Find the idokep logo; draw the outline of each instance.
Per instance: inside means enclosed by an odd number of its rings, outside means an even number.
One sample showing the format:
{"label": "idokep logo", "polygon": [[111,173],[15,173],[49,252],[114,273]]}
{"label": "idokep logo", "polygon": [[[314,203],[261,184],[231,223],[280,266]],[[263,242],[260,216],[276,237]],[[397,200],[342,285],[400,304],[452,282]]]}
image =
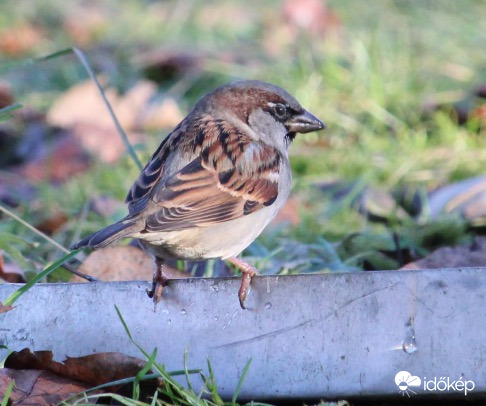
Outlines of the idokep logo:
{"label": "idokep logo", "polygon": [[475,387],[474,381],[470,380],[465,380],[461,377],[455,380],[452,380],[448,377],[441,377],[439,378],[435,377],[428,380],[425,376],[422,381],[418,376],[414,376],[407,371],[399,371],[395,377],[395,382],[398,387],[399,391],[403,396],[413,394],[417,394],[413,389],[421,388],[425,391],[436,392],[452,391],[457,392],[463,392],[466,397],[467,393],[473,391]]}
{"label": "idokep logo", "polygon": [[404,396],[406,395],[410,398],[410,393],[417,394],[412,388],[420,387],[421,383],[421,379],[417,376],[413,376],[413,375],[406,371],[401,371],[396,374],[395,378],[395,382],[398,387],[400,393]]}

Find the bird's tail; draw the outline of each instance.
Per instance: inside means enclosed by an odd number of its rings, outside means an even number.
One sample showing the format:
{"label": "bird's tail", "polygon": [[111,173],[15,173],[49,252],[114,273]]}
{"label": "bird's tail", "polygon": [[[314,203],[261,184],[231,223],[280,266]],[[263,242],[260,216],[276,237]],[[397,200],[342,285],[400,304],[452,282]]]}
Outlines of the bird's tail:
{"label": "bird's tail", "polygon": [[123,220],[119,222],[108,226],[92,234],[75,244],[70,247],[71,250],[74,250],[82,248],[102,248],[115,241],[128,235],[134,231],[133,227],[134,223],[131,221]]}

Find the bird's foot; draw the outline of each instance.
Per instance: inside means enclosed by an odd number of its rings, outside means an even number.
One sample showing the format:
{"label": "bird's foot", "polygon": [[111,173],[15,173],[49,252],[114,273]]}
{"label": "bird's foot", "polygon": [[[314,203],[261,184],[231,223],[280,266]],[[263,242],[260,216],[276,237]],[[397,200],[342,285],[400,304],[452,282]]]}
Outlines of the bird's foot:
{"label": "bird's foot", "polygon": [[231,257],[226,260],[231,263],[241,270],[242,274],[242,279],[240,288],[238,294],[240,305],[242,309],[246,309],[245,305],[245,301],[250,291],[251,287],[251,281],[254,276],[258,273],[256,269],[251,265],[240,259],[235,257]]}
{"label": "bird's foot", "polygon": [[154,273],[152,283],[152,288],[147,290],[147,295],[153,299],[154,305],[154,312],[156,309],[157,303],[161,300],[163,288],[168,285],[168,279],[165,275],[163,271],[163,263],[156,260],[157,268]]}

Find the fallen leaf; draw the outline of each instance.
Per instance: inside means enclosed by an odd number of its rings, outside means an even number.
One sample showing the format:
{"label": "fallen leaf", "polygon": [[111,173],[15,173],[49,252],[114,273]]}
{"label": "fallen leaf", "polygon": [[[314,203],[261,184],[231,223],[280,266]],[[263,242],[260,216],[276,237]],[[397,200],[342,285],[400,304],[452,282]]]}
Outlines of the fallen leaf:
{"label": "fallen leaf", "polygon": [[[114,126],[108,127],[101,127],[95,123],[81,122],[73,126],[73,132],[75,136],[82,144],[85,149],[102,160],[103,162],[110,163],[114,163],[126,152],[126,148],[119,134]],[[141,137],[135,137],[132,133],[128,136],[132,142],[137,142]]]}
{"label": "fallen leaf", "polygon": [[428,204],[430,212],[430,218],[433,219],[445,214],[452,213],[461,214],[464,219],[468,221],[471,225],[480,227],[486,224],[486,176],[477,176],[479,177],[470,178],[444,186],[430,193]]}
{"label": "fallen leaf", "polygon": [[8,106],[13,104],[14,103],[14,99],[9,85],[8,84],[4,82],[0,82],[0,109]]}
{"label": "fallen leaf", "polygon": [[27,23],[3,29],[0,34],[0,52],[13,57],[22,55],[38,48],[45,39],[45,36],[43,32],[40,28],[28,23]]}
{"label": "fallen leaf", "polygon": [[0,371],[0,399],[4,398],[6,390],[11,380],[15,381],[15,385],[9,399],[15,406],[30,405],[47,406],[56,405],[71,396],[89,389],[91,385],[59,376],[49,371],[35,370],[19,370],[3,368]]}
{"label": "fallen leaf", "polygon": [[62,362],[54,361],[52,351],[38,351],[32,352],[26,348],[19,352],[12,352],[5,361],[5,367],[17,370],[33,369],[36,370],[47,370],[60,376],[84,382],[94,386],[136,375],[146,364],[143,360],[120,353],[116,352],[110,352],[93,354],[79,357],[68,357]]}
{"label": "fallen leaf", "polygon": [[[155,263],[153,258],[149,256],[141,249],[133,246],[111,246],[91,252],[84,262],[78,269],[82,273],[87,274],[103,281],[115,281],[150,280],[155,269]],[[190,274],[180,271],[169,266],[165,266],[164,271],[170,278],[180,278],[189,277]],[[76,276],[71,280],[74,282],[84,282],[86,281]]]}
{"label": "fallen leaf", "polygon": [[[51,125],[71,129],[74,135],[85,149],[105,162],[112,163],[125,153],[126,148],[95,84],[91,81],[85,81],[71,88],[58,99],[51,108],[47,116],[47,122]],[[150,99],[156,93],[156,86],[150,81],[140,81],[122,97],[112,88],[105,89],[105,94],[111,105],[121,125],[129,134],[130,141],[134,143],[143,141],[143,135],[134,132]],[[79,108],[80,104],[84,108]]]}
{"label": "fallen leaf", "polygon": [[145,130],[149,130],[170,129],[176,126],[183,119],[183,115],[178,105],[174,99],[170,98],[164,98],[161,102],[149,105],[141,119],[141,127]]}
{"label": "fallen leaf", "polygon": [[360,207],[360,211],[371,219],[376,221],[403,220],[410,218],[409,214],[402,208],[392,194],[382,189],[369,187],[364,190],[361,196]]}
{"label": "fallen leaf", "polygon": [[144,72],[144,75],[149,79],[158,83],[172,81],[184,75],[192,75],[201,70],[204,58],[201,55],[184,51],[179,51],[162,50],[154,52],[146,53],[138,57],[138,64]]}
{"label": "fallen leaf", "polygon": [[[95,124],[102,127],[113,127],[113,122],[98,90],[95,83],[91,80],[86,80],[72,87],[66,91],[54,102],[47,115],[46,120],[52,126],[56,126],[64,128],[70,128],[81,122]],[[117,103],[119,96],[115,89],[109,88],[103,90],[112,107]],[[100,78],[101,83],[105,82],[104,78]]]}
{"label": "fallen leaf", "polygon": [[479,120],[479,121],[482,125],[486,124],[486,104],[484,103],[480,105],[472,111],[472,117],[473,117]]}
{"label": "fallen leaf", "polygon": [[62,182],[69,179],[76,174],[83,172],[89,167],[89,158],[81,145],[75,137],[71,134],[67,134],[57,138],[50,145],[46,145],[45,153],[32,159],[16,169],[16,172],[25,177],[31,181],[36,182],[48,180],[54,182]]}
{"label": "fallen leaf", "polygon": [[0,171],[0,202],[14,208],[19,205],[21,201],[34,201],[36,194],[35,186],[23,176],[11,171]]}
{"label": "fallen leaf", "polygon": [[66,214],[61,211],[57,211],[50,216],[34,226],[40,231],[49,235],[53,234],[61,228],[68,220]]}
{"label": "fallen leaf", "polygon": [[340,24],[340,21],[336,14],[328,7],[325,1],[321,0],[288,0],[284,3],[283,12],[284,16],[288,24],[298,29],[304,30],[315,36],[324,34],[325,30]]}
{"label": "fallen leaf", "polygon": [[[459,125],[464,125],[472,119],[477,120],[479,125],[478,132],[486,123],[486,106],[483,101],[486,85],[481,85],[472,92],[468,92],[461,90],[437,92],[428,96],[425,101],[422,108],[424,118],[430,118],[436,112],[442,112],[447,115],[455,122]],[[468,80],[466,75],[466,80]]]}
{"label": "fallen leaf", "polygon": [[0,278],[9,283],[25,283],[26,281],[23,273],[21,269],[17,264],[9,263],[5,263],[3,258],[3,254],[0,249]]}
{"label": "fallen leaf", "polygon": [[109,22],[109,20],[100,7],[88,3],[82,5],[82,11],[75,6],[72,8],[72,12],[67,16],[63,22],[64,31],[69,35],[73,43],[77,46],[85,48],[91,45],[103,31]]}
{"label": "fallen leaf", "polygon": [[423,259],[406,264],[400,269],[425,269],[448,268],[475,267],[486,266],[486,237],[477,237],[473,243],[465,246],[447,247],[440,248],[424,258]]}
{"label": "fallen leaf", "polygon": [[474,93],[477,97],[481,98],[486,99],[486,84],[480,84],[482,85],[478,85],[474,91]]}
{"label": "fallen leaf", "polygon": [[121,97],[119,99],[117,103],[113,107],[116,115],[123,127],[132,130],[137,128],[141,118],[145,112],[145,111],[148,106],[151,99],[157,92],[157,87],[154,82],[146,80],[140,80]]}
{"label": "fallen leaf", "polygon": [[250,7],[242,3],[238,4],[237,2],[224,2],[212,3],[208,2],[200,11],[196,16],[197,23],[206,30],[221,30],[221,32],[231,31],[232,32],[245,32],[252,29],[260,16],[260,14],[256,8]]}
{"label": "fallen leaf", "polygon": [[4,305],[1,301],[0,304],[0,314],[3,313],[5,313],[13,309],[13,306],[9,305]]}
{"label": "fallen leaf", "polygon": [[[52,125],[66,128],[73,127],[81,123],[86,123],[106,129],[115,127],[113,121],[95,83],[90,80],[79,83],[72,87],[59,97],[53,105],[47,115],[47,122]],[[157,87],[153,82],[146,80],[142,80],[138,82],[121,97],[114,88],[105,88],[104,92],[120,123],[124,129],[131,130],[136,127],[137,120],[141,115],[152,97],[157,93]],[[84,108],[78,108],[81,104]]]}

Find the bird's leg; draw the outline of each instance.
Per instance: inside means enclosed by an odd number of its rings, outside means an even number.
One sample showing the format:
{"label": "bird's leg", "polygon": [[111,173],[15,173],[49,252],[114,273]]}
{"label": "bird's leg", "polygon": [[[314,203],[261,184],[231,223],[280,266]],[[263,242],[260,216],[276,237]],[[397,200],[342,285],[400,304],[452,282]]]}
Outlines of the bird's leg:
{"label": "bird's leg", "polygon": [[166,276],[163,271],[164,261],[156,256],[156,271],[154,272],[151,291],[147,289],[147,293],[150,298],[153,298],[154,306],[154,311],[156,308],[156,304],[160,301],[162,294],[163,288],[167,285],[169,280]]}
{"label": "bird's leg", "polygon": [[250,290],[250,284],[253,276],[257,275],[257,270],[253,266],[238,258],[234,257],[231,257],[226,260],[231,263],[241,270],[243,274],[240,288],[238,294],[239,299],[241,308],[245,309],[244,303]]}

